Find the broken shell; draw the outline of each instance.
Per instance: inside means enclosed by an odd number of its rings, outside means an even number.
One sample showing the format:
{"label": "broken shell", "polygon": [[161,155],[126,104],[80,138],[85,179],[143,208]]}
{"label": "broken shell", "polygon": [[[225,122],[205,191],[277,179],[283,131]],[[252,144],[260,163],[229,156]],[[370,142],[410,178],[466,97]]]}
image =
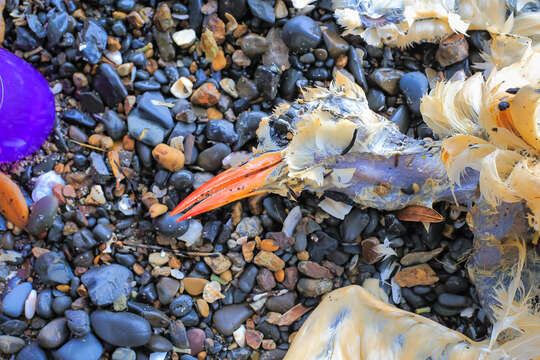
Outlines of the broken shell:
{"label": "broken shell", "polygon": [[192,94],[193,90],[193,84],[189,78],[185,77],[182,77],[176,81],[171,87],[170,90],[171,94],[177,98],[181,98],[183,99],[187,98]]}

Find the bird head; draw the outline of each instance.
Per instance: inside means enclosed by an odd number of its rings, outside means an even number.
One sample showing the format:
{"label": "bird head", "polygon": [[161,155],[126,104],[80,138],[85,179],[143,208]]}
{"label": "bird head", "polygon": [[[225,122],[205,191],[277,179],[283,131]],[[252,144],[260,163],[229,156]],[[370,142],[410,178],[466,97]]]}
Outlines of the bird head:
{"label": "bird head", "polygon": [[316,88],[304,89],[302,98],[294,103],[279,106],[272,115],[263,119],[257,131],[258,145],[251,159],[240,165],[226,170],[198,188],[181,202],[170,214],[175,215],[188,210],[178,221],[181,221],[240,199],[268,192],[295,197],[305,188],[316,192],[329,188],[346,188],[354,173],[352,168],[341,168],[337,165],[344,155],[350,153],[361,153],[388,158],[394,153],[401,151],[413,151],[416,147],[407,142],[406,137],[392,124],[386,119],[370,110],[363,90],[351,80],[339,73],[329,88]]}

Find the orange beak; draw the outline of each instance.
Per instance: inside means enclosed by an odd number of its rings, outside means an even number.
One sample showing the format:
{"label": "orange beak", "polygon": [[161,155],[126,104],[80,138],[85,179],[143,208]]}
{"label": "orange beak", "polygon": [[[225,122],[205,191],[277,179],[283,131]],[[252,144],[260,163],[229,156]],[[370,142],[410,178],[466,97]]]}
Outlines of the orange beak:
{"label": "orange beak", "polygon": [[262,189],[265,184],[268,177],[274,170],[282,160],[282,156],[280,152],[271,152],[259,156],[245,163],[239,167],[229,169],[218,175],[199,187],[183,200],[169,215],[176,215],[191,207],[182,217],[176,221],[179,222],[238,200],[259,194],[264,193]]}

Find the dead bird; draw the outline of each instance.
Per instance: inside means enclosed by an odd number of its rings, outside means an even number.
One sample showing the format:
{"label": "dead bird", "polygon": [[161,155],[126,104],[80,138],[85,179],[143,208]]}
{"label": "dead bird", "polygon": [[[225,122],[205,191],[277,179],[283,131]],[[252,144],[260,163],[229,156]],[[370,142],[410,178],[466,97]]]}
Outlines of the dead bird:
{"label": "dead bird", "polygon": [[[478,122],[481,116],[461,117],[457,120],[425,109],[426,103],[441,101],[435,108],[445,110],[448,106],[436,89],[423,101],[426,120],[441,136],[448,135],[453,136],[441,141],[428,141],[410,138],[400,132],[394,124],[369,109],[363,89],[338,72],[335,80],[329,88],[303,89],[303,98],[290,105],[282,105],[270,116],[263,120],[257,132],[259,145],[252,159],[242,165],[225,171],[197,189],[179,204],[171,214],[175,215],[185,211],[181,221],[237,200],[262,193],[270,192],[294,198],[303,190],[309,190],[318,194],[323,198],[319,206],[335,217],[342,218],[351,210],[351,205],[326,196],[330,193],[339,193],[359,206],[366,206],[384,210],[398,210],[410,205],[432,206],[435,201],[452,201],[467,205],[470,210],[469,223],[474,233],[474,250],[468,261],[469,274],[477,289],[481,303],[495,322],[500,289],[507,289],[516,277],[514,267],[518,260],[518,254],[512,240],[518,237],[530,241],[534,235],[526,216],[533,209],[524,198],[491,202],[489,184],[481,166],[467,160],[475,159],[481,161],[482,157],[457,158],[463,148],[456,149],[449,144],[463,132],[485,136],[485,130]],[[540,269],[540,262],[534,251],[528,251],[520,272],[520,283],[530,296],[538,295],[537,273]],[[480,113],[483,108],[471,100],[460,105],[453,104],[466,114]],[[469,350],[469,344],[463,335],[452,332],[449,338],[456,340],[454,349]],[[393,309],[414,323],[420,317]],[[524,69],[530,58],[515,66]],[[392,344],[383,341],[378,349],[384,349]],[[494,73],[487,83],[493,84],[498,75]],[[430,330],[431,324],[422,327],[427,334]],[[348,359],[348,357],[320,357],[331,359]],[[364,358],[382,359],[399,357],[368,357]],[[470,83],[479,82],[474,78],[470,78]],[[483,343],[478,349],[487,349]],[[333,337],[329,341],[340,341]]]}

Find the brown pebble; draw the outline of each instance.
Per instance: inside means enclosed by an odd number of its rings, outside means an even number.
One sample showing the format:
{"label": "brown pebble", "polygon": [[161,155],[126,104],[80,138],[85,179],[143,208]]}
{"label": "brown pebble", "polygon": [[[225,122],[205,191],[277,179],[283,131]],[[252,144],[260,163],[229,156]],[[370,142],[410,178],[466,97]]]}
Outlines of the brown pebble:
{"label": "brown pebble", "polygon": [[260,251],[255,257],[253,261],[256,265],[263,266],[273,271],[277,271],[284,268],[285,264],[283,260],[272,252],[264,251]]}
{"label": "brown pebble", "polygon": [[206,257],[204,258],[204,262],[212,269],[213,273],[219,275],[226,271],[230,268],[232,264],[230,260],[225,256],[221,254],[217,255],[219,256],[213,257]]}
{"label": "brown pebble", "polygon": [[435,283],[439,280],[434,271],[427,263],[419,265],[403,268],[394,276],[394,280],[399,286],[404,287],[411,287],[421,285],[431,285]]}
{"label": "brown pebble", "polygon": [[151,218],[155,218],[167,212],[168,209],[167,206],[162,204],[156,203],[151,206],[149,210],[150,216]]}
{"label": "brown pebble", "polygon": [[314,262],[310,261],[300,261],[297,266],[299,271],[303,274],[312,278],[319,279],[332,279],[333,276],[330,270]]}
{"label": "brown pebble", "polygon": [[289,267],[284,270],[284,279],[282,283],[287,289],[292,290],[294,289],[298,280],[298,271],[296,267],[292,266],[293,267]]}
{"label": "brown pebble", "polygon": [[203,299],[199,298],[196,301],[198,312],[199,310],[200,315],[204,317],[208,317],[210,312],[208,303]]}
{"label": "brown pebble", "polygon": [[212,14],[214,15],[210,16],[206,25],[209,30],[212,31],[214,38],[217,44],[222,44],[225,40],[225,25],[223,21],[219,18],[217,14]]}
{"label": "brown pebble", "polygon": [[171,172],[175,172],[181,170],[184,166],[184,155],[181,151],[170,146],[162,143],[157,145],[152,151],[152,155],[157,162]]}
{"label": "brown pebble", "polygon": [[191,102],[196,105],[199,105],[209,107],[216,105],[220,99],[221,95],[216,87],[213,83],[205,83],[194,91],[191,97]]}
{"label": "brown pebble", "polygon": [[174,24],[170,9],[166,2],[162,2],[158,7],[154,15],[154,23],[159,31],[166,32],[173,28]]}
{"label": "brown pebble", "polygon": [[306,261],[309,260],[309,253],[306,251],[302,251],[298,253],[297,254],[297,258],[302,261]]}
{"label": "brown pebble", "polygon": [[128,135],[125,135],[122,140],[122,146],[124,150],[129,151],[134,151],[135,147],[135,140]]}
{"label": "brown pebble", "polygon": [[260,331],[256,330],[248,329],[246,332],[245,338],[246,340],[246,344],[250,347],[255,350],[259,348],[263,340],[263,335]]}
{"label": "brown pebble", "polygon": [[210,282],[209,281],[205,279],[192,277],[187,277],[182,280],[184,287],[185,291],[189,294],[193,296],[197,296],[201,294],[203,292],[205,285]]}

